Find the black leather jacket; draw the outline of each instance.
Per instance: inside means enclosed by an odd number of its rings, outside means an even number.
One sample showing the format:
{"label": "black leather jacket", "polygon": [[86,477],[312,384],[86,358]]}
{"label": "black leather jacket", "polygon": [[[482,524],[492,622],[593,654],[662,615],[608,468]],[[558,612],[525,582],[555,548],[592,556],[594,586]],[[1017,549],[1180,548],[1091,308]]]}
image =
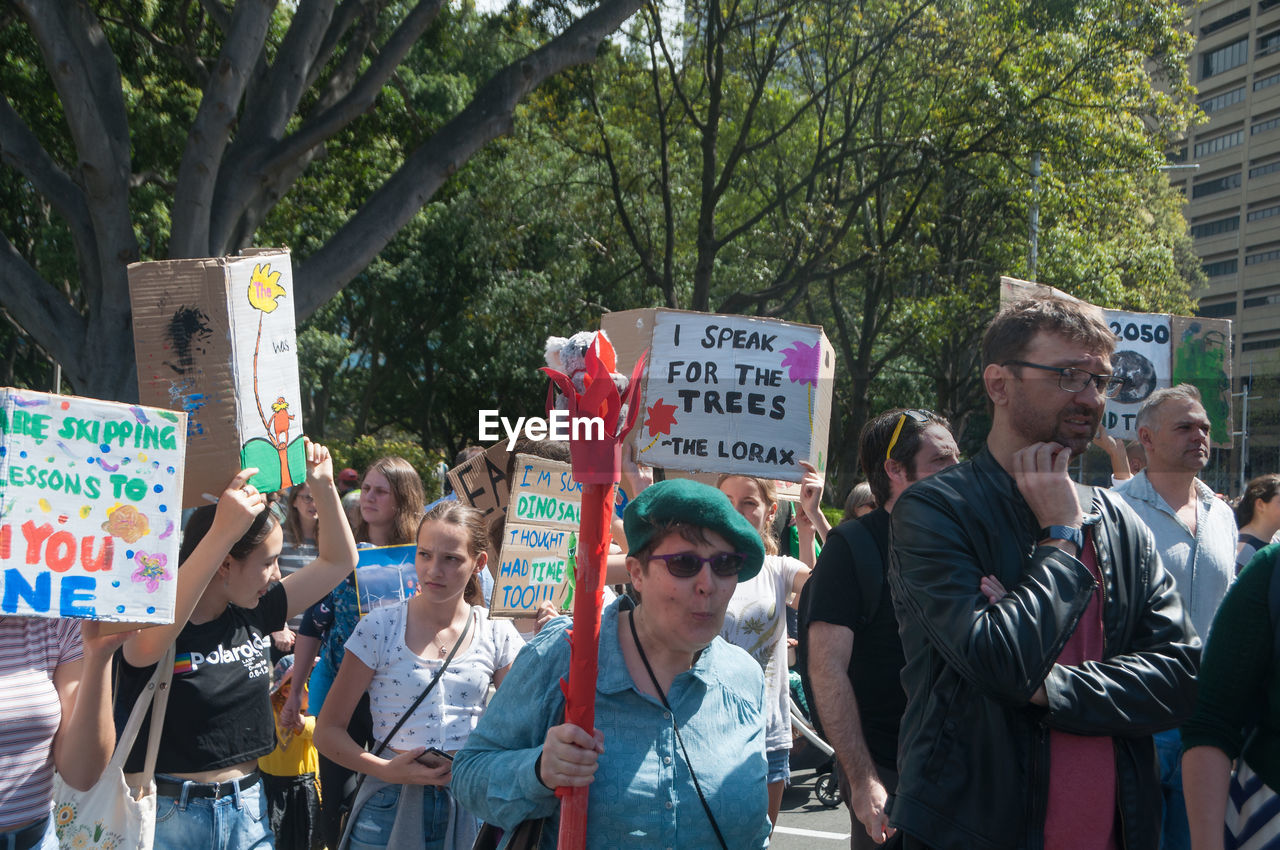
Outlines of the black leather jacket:
{"label": "black leather jacket", "polygon": [[[1152,733],[1177,726],[1193,710],[1200,645],[1169,575],[1162,567],[1149,530],[1123,500],[1104,490],[1081,488],[1084,510],[1099,517],[1092,527],[1104,586],[1104,659],[1073,668],[1054,663],[1085,610],[1096,583],[1085,565],[1056,547],[1037,547],[1038,523],[1013,481],[985,448],[975,458],[915,484],[894,504],[889,578],[907,661],[902,676],[909,702],[902,722],[898,765],[901,780],[890,806],[891,824],[936,848],[1041,848],[1048,793],[1049,729],[1114,737],[1120,836],[1126,849],[1158,847],[1162,802]],[[991,606],[979,591],[979,579],[993,572],[1010,594]],[[1050,700],[1047,710],[1028,703],[1042,682]]]}

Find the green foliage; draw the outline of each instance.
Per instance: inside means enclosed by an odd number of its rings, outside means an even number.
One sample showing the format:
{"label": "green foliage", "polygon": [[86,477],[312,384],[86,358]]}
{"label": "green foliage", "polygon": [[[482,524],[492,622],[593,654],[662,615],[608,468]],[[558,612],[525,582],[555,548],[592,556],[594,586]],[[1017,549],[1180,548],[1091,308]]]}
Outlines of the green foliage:
{"label": "green foliage", "polygon": [[442,483],[437,472],[437,466],[444,458],[437,455],[429,455],[411,438],[405,435],[382,437],[363,435],[348,443],[329,445],[334,461],[335,472],[349,466],[361,473],[374,461],[385,456],[398,456],[404,458],[418,473],[422,480],[427,502],[439,498],[442,493]]}
{"label": "green foliage", "polygon": [[839,524],[843,518],[843,509],[839,507],[835,507],[827,505],[821,505],[820,507],[824,515],[828,521],[833,527]]}
{"label": "green foliage", "polygon": [[[771,315],[823,324],[839,355],[830,454],[842,485],[856,474],[856,435],[869,412],[895,405],[935,406],[965,432],[982,423],[985,406],[976,363],[976,339],[996,308],[1000,275],[1026,276],[1029,206],[1039,203],[1041,220],[1040,279],[1106,306],[1188,313],[1198,275],[1176,194],[1159,171],[1166,151],[1196,113],[1185,65],[1193,40],[1179,29],[1185,12],[1173,0],[1052,0],[1030,4],[997,0],[924,2],[753,0],[723,5],[714,0],[681,22],[663,21],[652,5],[619,50],[538,102],[540,126],[564,148],[588,210],[607,201],[613,215],[569,215],[598,240],[620,278],[611,302]],[[1033,200],[1028,169],[1033,151],[1042,152],[1046,170]]]}

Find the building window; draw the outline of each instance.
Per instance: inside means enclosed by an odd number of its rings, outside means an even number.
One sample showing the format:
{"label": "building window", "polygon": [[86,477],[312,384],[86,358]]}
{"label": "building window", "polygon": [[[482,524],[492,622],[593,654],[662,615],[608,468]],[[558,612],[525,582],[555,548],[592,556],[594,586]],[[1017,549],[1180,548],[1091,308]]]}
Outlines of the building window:
{"label": "building window", "polygon": [[[1201,101],[1200,106],[1205,112],[1210,114],[1241,102],[1245,99],[1246,89],[1243,85]],[[1279,79],[1280,75],[1276,75]]]}
{"label": "building window", "polygon": [[1280,260],[1280,249],[1275,249],[1246,256],[1244,265],[1249,266]]}
{"label": "building window", "polygon": [[1262,57],[1280,50],[1280,31],[1275,31],[1259,37],[1257,43],[1256,57]]}
{"label": "building window", "polygon": [[1241,347],[1242,351],[1250,351],[1267,349],[1280,348],[1280,338],[1275,339],[1249,342],[1243,342]]}
{"label": "building window", "polygon": [[1280,205],[1274,205],[1247,212],[1247,221],[1252,222],[1280,215]]}
{"label": "building window", "polygon": [[1255,135],[1275,129],[1280,126],[1280,116],[1276,116],[1253,124],[1250,131],[1251,135]]}
{"label": "building window", "polygon": [[1253,84],[1253,90],[1257,91],[1280,83],[1280,73],[1274,73],[1255,80]]}
{"label": "building window", "polygon": [[1203,264],[1203,272],[1209,277],[1215,277],[1235,273],[1238,268],[1238,261],[1234,259],[1224,260]]}
{"label": "building window", "polygon": [[1208,180],[1195,184],[1192,189],[1192,198],[1199,198],[1237,188],[1241,185],[1241,174],[1237,172],[1232,174],[1217,178]]}
{"label": "building window", "polygon": [[1268,163],[1254,167],[1249,170],[1249,178],[1254,179],[1280,171],[1280,160]]}
{"label": "building window", "polygon": [[1221,318],[1229,316],[1234,316],[1236,313],[1236,302],[1234,300],[1217,304],[1200,306],[1195,312],[1197,316],[1208,318]]}
{"label": "building window", "polygon": [[[1233,132],[1227,133],[1196,143],[1193,150],[1194,157],[1198,159],[1239,145],[1243,140],[1243,130],[1238,130]],[[1276,120],[1276,126],[1280,126],[1280,116]]]}
{"label": "building window", "polygon": [[1201,57],[1201,79],[1207,78],[1245,64],[1248,57],[1248,39],[1244,38],[1207,53]]}
{"label": "building window", "polygon": [[[1229,232],[1237,231],[1239,227],[1239,215],[1193,225],[1189,230],[1193,238],[1203,238]],[[1280,210],[1280,206],[1275,209]]]}
{"label": "building window", "polygon": [[1223,29],[1232,24],[1250,17],[1251,13],[1251,8],[1246,8],[1204,25],[1200,30],[1201,37]]}
{"label": "building window", "polygon": [[1260,0],[1258,4],[1258,9],[1260,13],[1268,10],[1280,3],[1280,0]]}

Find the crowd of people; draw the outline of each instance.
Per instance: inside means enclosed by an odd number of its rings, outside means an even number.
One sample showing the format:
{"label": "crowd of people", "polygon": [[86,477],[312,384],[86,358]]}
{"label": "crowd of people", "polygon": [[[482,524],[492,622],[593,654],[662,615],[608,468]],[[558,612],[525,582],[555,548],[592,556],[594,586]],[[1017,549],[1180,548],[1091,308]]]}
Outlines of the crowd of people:
{"label": "crowd of people", "polygon": [[[1280,474],[1253,479],[1233,510],[1196,477],[1208,460],[1210,421],[1194,386],[1156,390],[1138,411],[1134,444],[1098,435],[1105,403],[1124,383],[1110,371],[1115,337],[1090,307],[1048,297],[1005,306],[986,331],[982,354],[992,425],[982,450],[963,462],[949,421],[929,410],[890,409],[866,422],[858,451],[863,476],[834,528],[822,513],[823,477],[805,463],[797,503],[781,503],[773,480],[723,474],[713,486],[631,467],[608,576],[616,584],[600,622],[594,729],[567,723],[562,682],[570,670],[569,619],[545,605],[534,623],[488,616],[501,532],[478,510],[452,498],[429,505],[414,467],[397,456],[336,473],[327,448],[307,442],[307,481],[276,497],[255,491],[243,469],[216,500],[185,520],[173,624],[107,636],[91,621],[0,619],[0,850],[59,846],[51,805],[54,770],[77,789],[96,783],[134,706],[160,665],[175,665],[156,763],[155,848],[442,848],[556,846],[561,789],[589,787],[586,847],[767,847],[790,772],[789,606],[799,609],[798,639],[820,731],[833,747],[854,848],[1280,848],[1280,579],[1273,580],[1280,523]],[[414,545],[417,591],[408,601],[361,614],[354,575],[360,546]],[[1072,482],[1067,465],[1094,441],[1112,458],[1111,487]],[[123,767],[128,784],[142,785],[149,715]],[[564,446],[542,445],[543,456],[566,457]],[[238,664],[207,663],[229,652]]]}

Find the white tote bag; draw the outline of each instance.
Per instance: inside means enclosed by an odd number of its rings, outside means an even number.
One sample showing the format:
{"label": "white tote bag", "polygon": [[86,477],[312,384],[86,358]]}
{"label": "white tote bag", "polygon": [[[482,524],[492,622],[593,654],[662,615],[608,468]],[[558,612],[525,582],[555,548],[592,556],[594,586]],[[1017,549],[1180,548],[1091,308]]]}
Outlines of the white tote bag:
{"label": "white tote bag", "polygon": [[[86,791],[77,791],[55,774],[53,794],[53,818],[61,850],[111,847],[117,850],[152,850],[156,813],[156,791],[154,773],[172,676],[175,650],[171,645],[143,692],[139,695],[109,763],[96,784]],[[155,702],[144,766],[142,790],[135,796],[125,782],[123,767],[138,735],[147,709]]]}

